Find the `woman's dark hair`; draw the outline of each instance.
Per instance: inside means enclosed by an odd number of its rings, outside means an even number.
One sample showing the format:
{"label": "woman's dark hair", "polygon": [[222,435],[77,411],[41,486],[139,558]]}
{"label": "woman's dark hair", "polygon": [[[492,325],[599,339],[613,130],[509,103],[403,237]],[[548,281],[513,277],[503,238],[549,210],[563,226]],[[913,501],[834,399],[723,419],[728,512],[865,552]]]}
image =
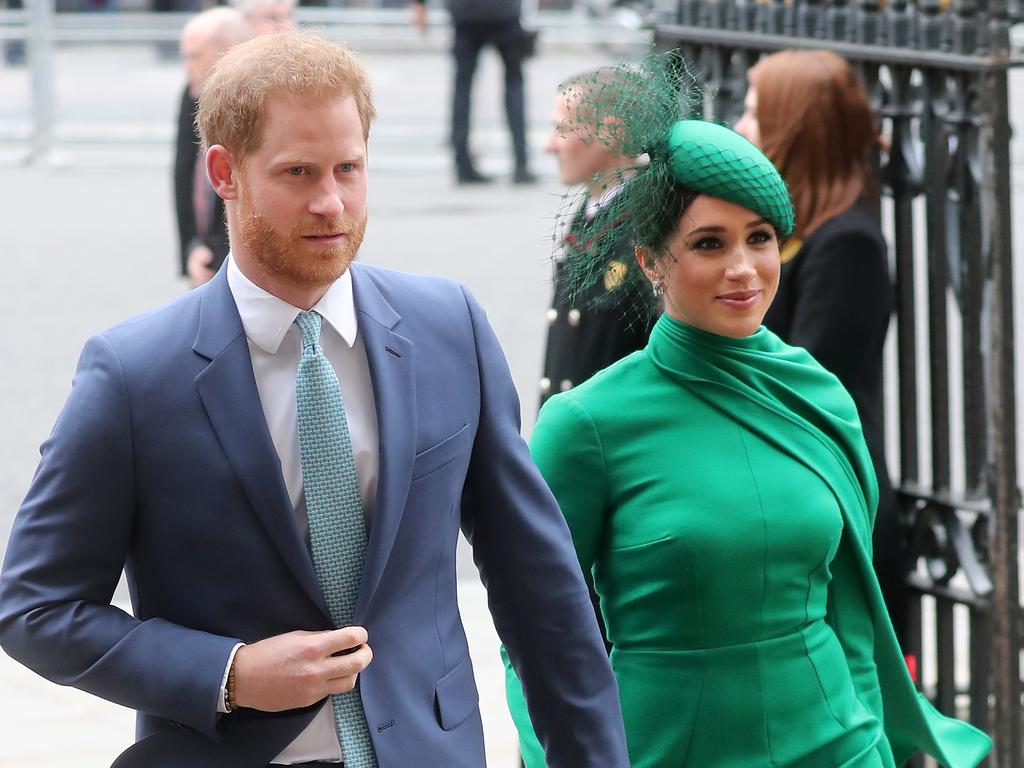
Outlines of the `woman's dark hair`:
{"label": "woman's dark hair", "polygon": [[661,201],[659,206],[655,204],[649,209],[658,213],[650,219],[650,232],[645,242],[636,243],[646,248],[650,254],[656,257],[664,253],[669,242],[678,229],[680,220],[683,214],[700,194],[677,184],[673,184],[666,192],[665,196]]}

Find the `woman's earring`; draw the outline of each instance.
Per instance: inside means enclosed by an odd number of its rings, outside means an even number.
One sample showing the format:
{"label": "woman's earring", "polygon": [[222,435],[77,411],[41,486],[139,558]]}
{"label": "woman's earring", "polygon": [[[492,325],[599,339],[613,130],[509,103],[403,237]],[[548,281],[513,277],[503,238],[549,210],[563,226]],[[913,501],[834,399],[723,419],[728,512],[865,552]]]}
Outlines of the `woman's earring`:
{"label": "woman's earring", "polygon": [[664,293],[664,287],[660,279],[652,279],[651,283],[653,294],[656,299],[660,299]]}

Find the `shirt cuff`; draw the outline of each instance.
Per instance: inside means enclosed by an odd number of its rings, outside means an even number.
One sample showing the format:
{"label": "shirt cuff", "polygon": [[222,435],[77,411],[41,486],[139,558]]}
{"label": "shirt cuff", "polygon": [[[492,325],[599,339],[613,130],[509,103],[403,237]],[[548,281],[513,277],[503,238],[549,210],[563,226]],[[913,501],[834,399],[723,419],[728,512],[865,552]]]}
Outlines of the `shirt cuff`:
{"label": "shirt cuff", "polygon": [[224,714],[228,713],[225,703],[226,699],[226,688],[228,678],[233,661],[237,652],[245,643],[237,643],[231,651],[224,670],[220,686],[220,693],[217,700],[217,713]]}

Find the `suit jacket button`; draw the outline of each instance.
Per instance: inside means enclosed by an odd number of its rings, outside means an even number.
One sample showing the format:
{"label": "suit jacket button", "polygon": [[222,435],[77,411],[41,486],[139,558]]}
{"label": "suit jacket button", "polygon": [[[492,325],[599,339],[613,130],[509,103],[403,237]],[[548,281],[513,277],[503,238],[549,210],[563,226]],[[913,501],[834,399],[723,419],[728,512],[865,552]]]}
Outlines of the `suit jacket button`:
{"label": "suit jacket button", "polygon": [[565,392],[569,390],[573,387],[573,382],[567,379],[563,379],[560,384],[560,391]]}
{"label": "suit jacket button", "polygon": [[539,383],[540,392],[543,394],[548,394],[551,390],[551,380],[547,377],[542,377]]}
{"label": "suit jacket button", "polygon": [[554,308],[550,308],[546,313],[546,317],[549,325],[551,325],[555,323],[558,317],[558,310]]}
{"label": "suit jacket button", "polygon": [[574,308],[569,311],[567,317],[569,324],[574,327],[578,326],[580,322],[581,318],[581,314],[580,310]]}

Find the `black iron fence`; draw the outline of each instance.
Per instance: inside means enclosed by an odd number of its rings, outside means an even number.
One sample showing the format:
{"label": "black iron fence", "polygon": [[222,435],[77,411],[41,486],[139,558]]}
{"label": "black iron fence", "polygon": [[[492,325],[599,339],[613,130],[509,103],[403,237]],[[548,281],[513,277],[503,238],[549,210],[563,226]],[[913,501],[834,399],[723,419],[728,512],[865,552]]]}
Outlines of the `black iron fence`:
{"label": "black iron fence", "polygon": [[732,123],[741,113],[748,69],[762,54],[785,48],[827,48],[844,56],[859,70],[878,111],[889,148],[878,161],[899,297],[895,327],[899,473],[909,550],[907,578],[914,595],[910,651],[928,663],[923,688],[942,711],[968,718],[994,736],[995,748],[988,764],[1000,768],[1023,766],[1021,686],[1022,611],[1020,601],[1018,541],[1020,502],[1017,480],[1008,92],[1008,70],[1023,63],[1010,52],[1009,31],[1022,9],[1003,0],[887,0],[659,0],[651,17],[658,48],[679,48],[695,64],[709,93],[707,117]]}

